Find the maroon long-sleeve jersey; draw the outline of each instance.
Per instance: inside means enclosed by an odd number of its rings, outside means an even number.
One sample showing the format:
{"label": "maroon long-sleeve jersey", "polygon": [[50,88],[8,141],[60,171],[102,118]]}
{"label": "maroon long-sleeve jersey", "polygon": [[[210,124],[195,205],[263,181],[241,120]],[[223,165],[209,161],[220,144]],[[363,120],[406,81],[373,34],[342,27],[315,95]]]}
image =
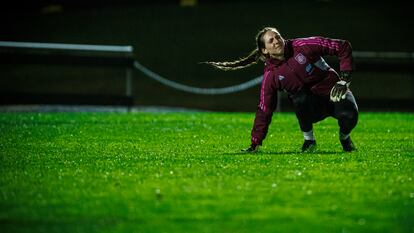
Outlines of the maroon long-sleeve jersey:
{"label": "maroon long-sleeve jersey", "polygon": [[322,56],[329,55],[338,57],[341,71],[353,71],[353,66],[352,49],[350,43],[345,40],[335,39],[320,37],[309,37],[289,40],[285,40],[285,51],[284,49],[285,60],[266,59],[263,78],[260,95],[260,101],[254,122],[254,125],[251,134],[251,140],[253,145],[261,145],[266,136],[271,119],[276,107],[278,91],[285,91],[293,95],[303,88],[308,88],[316,95],[328,97],[331,89],[339,79],[338,75],[324,60]]}

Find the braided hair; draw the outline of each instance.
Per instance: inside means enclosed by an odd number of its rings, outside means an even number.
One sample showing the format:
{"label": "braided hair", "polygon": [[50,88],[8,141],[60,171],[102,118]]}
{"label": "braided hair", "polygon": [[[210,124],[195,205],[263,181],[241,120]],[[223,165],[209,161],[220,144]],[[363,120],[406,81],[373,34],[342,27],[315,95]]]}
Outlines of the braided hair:
{"label": "braided hair", "polygon": [[256,38],[256,42],[257,48],[250,52],[250,54],[237,60],[228,62],[229,61],[221,62],[203,62],[206,64],[212,65],[212,66],[222,70],[233,70],[242,69],[257,63],[259,60],[263,62],[265,61],[268,56],[262,53],[262,49],[266,48],[265,47],[265,44],[263,38],[264,34],[268,31],[278,31],[276,28],[272,27],[265,27],[257,33]]}

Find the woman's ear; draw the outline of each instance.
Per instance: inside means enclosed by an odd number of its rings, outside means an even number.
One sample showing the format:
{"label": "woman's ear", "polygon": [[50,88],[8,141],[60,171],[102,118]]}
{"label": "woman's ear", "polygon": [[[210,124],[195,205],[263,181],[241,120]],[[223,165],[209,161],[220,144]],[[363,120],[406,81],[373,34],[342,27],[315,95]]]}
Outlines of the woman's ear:
{"label": "woman's ear", "polygon": [[268,54],[268,52],[266,48],[262,48],[261,50],[262,54],[266,54],[264,55]]}

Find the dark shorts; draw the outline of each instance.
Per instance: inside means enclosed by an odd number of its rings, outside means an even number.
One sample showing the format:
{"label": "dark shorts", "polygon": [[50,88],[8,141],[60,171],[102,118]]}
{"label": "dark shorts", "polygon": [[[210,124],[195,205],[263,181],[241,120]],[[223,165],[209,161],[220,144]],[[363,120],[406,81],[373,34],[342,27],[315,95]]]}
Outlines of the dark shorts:
{"label": "dark shorts", "polygon": [[300,123],[302,130],[306,131],[312,129],[312,124],[321,121],[327,117],[331,116],[338,119],[343,115],[347,113],[354,115],[358,115],[358,107],[354,97],[351,91],[347,91],[346,98],[338,102],[334,102],[330,101],[329,96],[320,96],[313,94],[310,90],[304,89],[293,95],[289,95],[289,98],[294,106],[295,112]]}

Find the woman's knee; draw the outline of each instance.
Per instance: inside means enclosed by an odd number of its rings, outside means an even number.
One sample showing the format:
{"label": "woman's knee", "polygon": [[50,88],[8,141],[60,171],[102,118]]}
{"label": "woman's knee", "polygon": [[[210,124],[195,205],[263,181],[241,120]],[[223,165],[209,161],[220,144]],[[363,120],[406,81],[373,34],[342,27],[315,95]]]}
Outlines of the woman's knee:
{"label": "woman's knee", "polygon": [[358,111],[341,111],[337,116],[339,122],[342,122],[347,124],[348,125],[352,125],[353,128],[357,123],[358,121]]}

